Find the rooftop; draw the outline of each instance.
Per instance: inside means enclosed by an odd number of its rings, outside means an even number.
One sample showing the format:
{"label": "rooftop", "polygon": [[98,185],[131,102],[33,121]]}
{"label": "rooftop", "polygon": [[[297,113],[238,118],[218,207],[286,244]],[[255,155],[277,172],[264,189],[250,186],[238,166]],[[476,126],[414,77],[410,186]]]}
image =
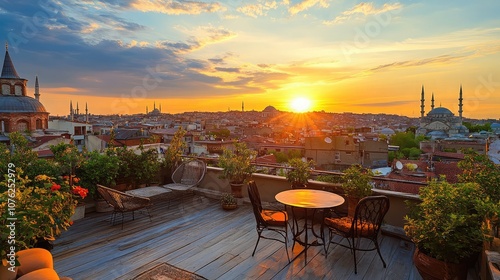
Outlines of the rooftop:
{"label": "rooftop", "polygon": [[[358,275],[354,274],[352,254],[346,249],[332,244],[326,259],[323,247],[312,247],[308,250],[307,265],[304,264],[304,253],[289,264],[282,243],[268,240],[261,240],[254,257],[251,256],[257,237],[254,218],[250,205],[244,204],[234,211],[223,211],[217,200],[196,196],[184,200],[184,208],[177,199],[169,205],[167,201],[156,202],[150,211],[153,216],[151,222],[146,216],[136,213],[134,222],[131,216],[126,214],[123,230],[119,223],[111,226],[109,213],[87,213],[86,217],[78,221],[57,239],[53,250],[55,269],[62,276],[68,276],[74,279],[131,279],[143,272],[165,262],[209,279],[407,279],[421,279],[412,262],[413,244],[397,238],[381,235],[380,243],[383,256],[388,266],[384,269],[376,251],[362,252],[358,256]],[[303,248],[296,244],[293,254],[289,243],[291,257],[295,256]]]}

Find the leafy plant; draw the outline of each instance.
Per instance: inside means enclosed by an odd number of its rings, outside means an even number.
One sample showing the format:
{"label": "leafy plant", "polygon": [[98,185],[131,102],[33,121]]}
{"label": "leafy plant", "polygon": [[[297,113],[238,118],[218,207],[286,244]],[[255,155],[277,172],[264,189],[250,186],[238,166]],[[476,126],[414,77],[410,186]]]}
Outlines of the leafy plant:
{"label": "leafy plant", "polygon": [[286,177],[291,184],[296,187],[300,187],[307,184],[310,174],[310,169],[314,166],[314,161],[310,160],[311,161],[304,161],[300,158],[293,158],[287,162],[292,169],[287,170]]}
{"label": "leafy plant", "polygon": [[361,165],[357,164],[349,167],[348,169],[344,170],[344,174],[342,176],[342,187],[347,197],[352,197],[361,198],[370,195],[372,191],[371,178],[372,174],[371,170],[364,168]]}
{"label": "leafy plant", "polygon": [[118,174],[119,166],[119,160],[117,156],[107,152],[101,155],[98,151],[95,151],[84,154],[85,159],[76,171],[76,173],[81,180],[81,185],[87,188],[92,196],[97,196],[97,184],[108,186],[112,186],[115,185],[115,181]]}
{"label": "leafy plant", "polygon": [[[15,245],[17,251],[23,249],[34,247],[36,242],[40,240],[53,240],[72,224],[70,219],[74,212],[79,199],[83,199],[87,195],[87,190],[78,186],[71,186],[62,178],[55,178],[44,175],[37,175],[34,180],[27,179],[24,175],[22,169],[17,168],[15,173],[11,172],[5,176],[5,180],[0,181],[0,236],[2,241],[15,238],[15,244],[10,244],[7,242],[2,242],[0,255],[3,260],[11,250],[10,246]],[[11,223],[15,225],[14,236],[12,236]],[[15,188],[11,187],[15,184]]]}
{"label": "leafy plant", "polygon": [[228,149],[224,149],[222,154],[219,158],[219,167],[223,168],[223,175],[220,177],[229,179],[230,183],[239,184],[244,183],[247,178],[253,173],[255,167],[251,164],[252,158],[253,160],[258,152],[248,149],[245,143],[235,143],[235,150]]}
{"label": "leafy plant", "polygon": [[442,178],[439,181],[435,179],[426,187],[420,189],[421,203],[410,205],[410,212],[405,218],[406,223],[404,227],[405,232],[422,252],[441,261],[457,263],[480,251],[485,236],[482,226],[485,217],[494,204],[487,199],[483,199],[480,186],[476,183],[466,183],[450,184]]}

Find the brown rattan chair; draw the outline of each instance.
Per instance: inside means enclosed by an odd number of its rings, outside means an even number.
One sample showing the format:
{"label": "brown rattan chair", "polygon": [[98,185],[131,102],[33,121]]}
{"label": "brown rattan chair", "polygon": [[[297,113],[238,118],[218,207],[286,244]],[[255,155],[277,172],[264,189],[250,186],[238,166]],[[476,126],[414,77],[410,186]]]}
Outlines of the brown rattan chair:
{"label": "brown rattan chair", "polygon": [[[258,237],[255,247],[253,251],[252,256],[254,256],[261,237],[262,238],[277,241],[285,244],[285,249],[289,263],[290,259],[288,251],[288,232],[287,228],[288,222],[288,216],[286,211],[279,210],[263,209],[262,204],[257,186],[253,180],[248,183],[248,193],[253,209],[254,214],[256,221],[256,226]],[[270,236],[263,236],[262,234],[264,230],[268,230],[273,231],[280,234],[285,240],[278,239]]]}
{"label": "brown rattan chair", "polygon": [[111,219],[112,226],[114,224],[117,213],[121,213],[122,219],[121,225],[123,230],[123,226],[124,214],[126,212],[132,212],[133,219],[135,219],[134,212],[141,209],[146,209],[148,216],[151,222],[151,216],[148,208],[152,205],[149,198],[141,197],[132,195],[100,185],[97,185],[97,189],[99,193],[107,203],[113,207],[113,211]]}
{"label": "brown rattan chair", "polygon": [[204,161],[197,159],[195,159],[190,161],[182,163],[173,173],[171,178],[172,178],[173,183],[167,184],[162,186],[175,192],[182,192],[181,198],[183,199],[185,194],[191,190],[201,182],[206,172],[206,165]]}
{"label": "brown rattan chair", "polygon": [[[328,250],[330,243],[333,243],[350,249],[354,256],[354,266],[355,274],[357,274],[357,268],[356,251],[368,251],[377,250],[378,254],[383,262],[383,267],[385,268],[386,264],[381,254],[378,242],[378,236],[383,219],[390,206],[390,200],[385,196],[370,196],[361,199],[357,204],[354,217],[330,218],[325,218],[324,223],[330,230],[328,247],[325,248],[327,257]],[[348,245],[339,243],[332,240],[333,235],[339,235],[348,240]],[[363,238],[367,239],[371,242],[372,246],[368,246],[360,247],[360,240]]]}

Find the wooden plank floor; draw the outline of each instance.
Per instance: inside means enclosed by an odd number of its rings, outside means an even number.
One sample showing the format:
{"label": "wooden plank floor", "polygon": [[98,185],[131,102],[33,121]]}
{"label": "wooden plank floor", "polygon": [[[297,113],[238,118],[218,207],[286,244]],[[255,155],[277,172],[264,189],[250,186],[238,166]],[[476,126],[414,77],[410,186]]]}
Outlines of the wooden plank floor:
{"label": "wooden plank floor", "polygon": [[[237,210],[226,212],[220,208],[218,201],[196,196],[184,199],[184,207],[177,201],[173,201],[169,208],[167,202],[158,202],[150,209],[153,216],[151,221],[144,214],[136,213],[135,220],[131,221],[131,215],[126,215],[123,230],[119,222],[111,227],[109,213],[88,213],[84,219],[76,221],[72,227],[56,240],[53,251],[55,268],[60,276],[69,276],[75,280],[86,279],[130,279],[144,271],[164,262],[198,274],[208,279],[401,279],[421,279],[412,262],[413,244],[395,238],[382,235],[380,241],[383,255],[387,264],[387,268],[383,268],[382,262],[375,251],[360,253],[358,259],[358,274],[354,274],[352,254],[346,248],[331,245],[327,259],[322,247],[311,247],[308,251],[306,266],[303,253],[289,265],[284,249],[284,245],[278,242],[262,239],[254,257],[251,256],[257,237],[255,222],[250,205],[242,205]],[[293,253],[290,244],[289,249],[292,258],[303,248],[297,244]]]}

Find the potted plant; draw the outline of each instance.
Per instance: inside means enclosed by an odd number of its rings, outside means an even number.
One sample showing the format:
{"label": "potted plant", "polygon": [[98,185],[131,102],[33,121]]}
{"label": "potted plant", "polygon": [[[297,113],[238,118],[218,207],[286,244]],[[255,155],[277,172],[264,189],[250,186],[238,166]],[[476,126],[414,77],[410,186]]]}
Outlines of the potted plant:
{"label": "potted plant", "polygon": [[231,187],[232,192],[234,196],[239,198],[243,197],[242,192],[242,187],[246,180],[254,171],[254,167],[251,163],[252,159],[257,155],[256,151],[248,149],[245,143],[235,143],[234,150],[230,149],[224,149],[222,154],[219,158],[219,167],[223,168],[223,173],[221,177],[229,180]]}
{"label": "potted plant", "polygon": [[410,212],[405,218],[404,230],[416,245],[414,256],[414,263],[417,269],[424,279],[466,279],[468,264],[480,251],[486,237],[483,226],[485,219],[495,206],[489,199],[485,200],[480,186],[476,183],[465,183],[449,184],[442,176],[439,181],[435,179],[426,187],[420,189],[421,203],[410,205]]}
{"label": "potted plant", "polygon": [[314,161],[310,160],[311,161],[306,161],[299,158],[293,158],[287,162],[292,169],[287,170],[286,176],[287,180],[291,183],[291,188],[302,188],[307,187],[308,179],[310,174],[310,170],[314,164]]}
{"label": "potted plant", "polygon": [[342,176],[342,184],[341,186],[348,200],[348,216],[353,217],[357,204],[362,197],[368,196],[372,193],[371,176],[373,175],[370,169],[363,168],[361,165],[357,164],[351,166],[345,170]]}
{"label": "potted plant", "polygon": [[233,194],[229,193],[226,193],[222,194],[220,202],[223,209],[226,210],[232,210],[237,208],[237,201]]}

